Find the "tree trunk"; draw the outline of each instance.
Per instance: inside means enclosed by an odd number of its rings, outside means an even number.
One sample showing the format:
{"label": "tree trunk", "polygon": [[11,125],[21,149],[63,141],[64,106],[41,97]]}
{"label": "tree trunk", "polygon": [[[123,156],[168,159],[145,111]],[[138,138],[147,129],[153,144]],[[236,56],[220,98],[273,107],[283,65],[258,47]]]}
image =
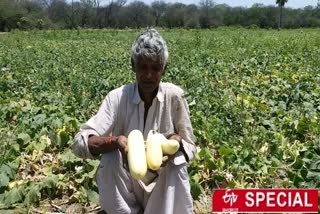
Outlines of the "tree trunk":
{"label": "tree trunk", "polygon": [[283,7],[280,2],[279,7],[280,11],[279,15],[279,19],[278,30],[280,30],[282,26],[282,9]]}
{"label": "tree trunk", "polygon": [[98,27],[100,30],[102,28],[101,24],[100,15],[99,17],[100,11],[100,6],[98,2],[98,5],[96,7],[96,11],[95,24],[96,26],[94,27]]}
{"label": "tree trunk", "polygon": [[106,7],[105,12],[105,27],[111,27],[111,18],[113,11],[113,9],[112,8],[114,3],[113,2],[112,0],[111,3]]}
{"label": "tree trunk", "polygon": [[74,7],[73,9],[74,4],[73,0],[72,0],[71,5],[71,11],[72,9],[71,13],[72,11],[71,18],[71,29],[74,29],[75,28],[74,13]]}
{"label": "tree trunk", "polygon": [[155,22],[155,26],[158,27],[159,26],[159,22],[160,16],[156,15],[155,19],[156,17]]}

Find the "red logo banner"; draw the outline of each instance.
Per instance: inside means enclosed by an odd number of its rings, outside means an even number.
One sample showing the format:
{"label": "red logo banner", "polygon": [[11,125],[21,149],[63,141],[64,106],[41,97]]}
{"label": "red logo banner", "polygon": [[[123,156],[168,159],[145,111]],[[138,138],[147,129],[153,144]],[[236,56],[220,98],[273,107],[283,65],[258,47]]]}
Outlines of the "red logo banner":
{"label": "red logo banner", "polygon": [[212,199],[212,208],[213,212],[252,212],[256,213],[258,212],[262,213],[267,212],[282,212],[280,213],[291,212],[289,213],[299,212],[318,213],[318,189],[219,189],[214,191]]}

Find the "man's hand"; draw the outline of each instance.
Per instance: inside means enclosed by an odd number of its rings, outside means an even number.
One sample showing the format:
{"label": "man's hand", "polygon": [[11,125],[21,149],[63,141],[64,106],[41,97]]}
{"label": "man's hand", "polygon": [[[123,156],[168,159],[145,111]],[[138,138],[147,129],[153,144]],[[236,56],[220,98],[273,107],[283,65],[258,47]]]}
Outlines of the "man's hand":
{"label": "man's hand", "polygon": [[122,135],[118,137],[117,142],[116,142],[119,149],[122,155],[123,163],[123,167],[127,169],[128,163],[127,157],[128,149],[127,141],[127,137],[126,137]]}
{"label": "man's hand", "polygon": [[166,135],[167,139],[171,140],[175,140],[179,142],[180,143],[181,143],[182,137],[180,135],[173,133],[174,134],[169,134],[167,137]]}
{"label": "man's hand", "polygon": [[[180,135],[173,133],[171,134],[165,135],[166,138],[170,140],[175,140],[179,142],[181,142],[182,138]],[[169,160],[173,159],[175,156],[175,154],[171,155],[164,155],[162,159],[162,164],[161,166],[163,167],[167,165],[165,164],[167,164]]]}
{"label": "man's hand", "polygon": [[170,157],[168,155],[164,155],[162,159],[162,162],[161,167],[162,167],[166,166],[167,162],[168,162]]}
{"label": "man's hand", "polygon": [[122,154],[123,157],[126,158],[128,150],[127,143],[127,137],[123,136],[116,137],[114,136],[103,137],[97,136],[91,135],[93,136],[89,136],[88,140],[88,144],[89,150],[90,151],[92,155],[97,155],[114,151],[114,150],[119,149]]}
{"label": "man's hand", "polygon": [[119,149],[123,155],[126,155],[128,151],[127,139],[128,138],[122,135],[120,136],[119,136],[117,140],[117,144]]}

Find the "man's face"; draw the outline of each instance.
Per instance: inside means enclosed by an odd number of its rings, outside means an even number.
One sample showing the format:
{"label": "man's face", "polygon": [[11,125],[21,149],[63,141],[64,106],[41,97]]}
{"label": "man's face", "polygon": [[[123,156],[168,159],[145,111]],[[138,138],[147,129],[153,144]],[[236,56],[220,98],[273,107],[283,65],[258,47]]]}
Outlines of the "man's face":
{"label": "man's face", "polygon": [[165,70],[160,62],[157,62],[145,59],[146,60],[138,60],[137,65],[134,65],[134,69],[136,76],[136,80],[137,80],[140,92],[145,93],[151,93],[155,91],[158,87]]}

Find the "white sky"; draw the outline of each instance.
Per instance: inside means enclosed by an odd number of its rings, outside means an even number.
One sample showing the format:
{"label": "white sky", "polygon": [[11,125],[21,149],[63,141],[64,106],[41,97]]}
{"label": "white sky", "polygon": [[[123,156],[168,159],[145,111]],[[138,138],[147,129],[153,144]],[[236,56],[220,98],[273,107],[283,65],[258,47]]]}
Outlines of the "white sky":
{"label": "white sky", "polygon": [[[261,3],[265,5],[275,5],[276,0],[212,0],[217,4],[224,4],[222,3],[228,4],[228,5],[233,7],[237,6],[250,7],[254,4],[257,3]],[[288,0],[288,1],[285,6],[287,7],[296,8],[304,8],[304,7],[309,5],[316,6],[318,0]],[[198,4],[199,2],[199,0],[165,0],[165,2],[181,2],[187,4],[192,4],[190,3]],[[152,2],[152,0],[143,0],[147,3]]]}
{"label": "white sky", "polygon": [[[228,0],[212,0],[217,4],[227,4],[232,7],[240,6],[245,7],[250,7],[254,4],[256,3],[260,3],[266,5],[276,5],[276,0]],[[304,8],[304,7],[309,5],[316,6],[318,1],[319,0],[288,0],[288,1],[285,6],[287,7],[296,8]],[[201,1],[199,0],[163,0],[167,3],[180,2],[186,4],[197,4]],[[154,0],[141,0],[149,4]],[[130,2],[132,1],[134,0],[130,0]]]}
{"label": "white sky", "polygon": [[[275,5],[276,0],[212,0],[217,4],[228,4],[228,5],[233,7],[237,6],[250,7],[254,4],[257,3],[261,3],[265,5]],[[285,6],[285,7],[298,8],[303,8],[308,5],[315,6],[317,5],[318,0],[288,0],[288,1]],[[197,4],[201,1],[199,0],[163,0],[167,3],[169,3],[180,2],[186,4]],[[155,0],[138,0],[149,4]],[[102,4],[107,4],[112,1],[110,0],[102,0]],[[135,0],[127,0],[127,2],[131,2]],[[67,2],[71,2],[71,0],[67,0]]]}
{"label": "white sky", "polygon": [[[266,5],[276,5],[276,0],[241,0],[215,0],[213,1],[217,4],[222,4],[224,3],[229,5],[233,7],[237,6],[250,7],[254,4],[256,3],[260,3]],[[288,0],[287,4],[286,2],[286,7],[297,8],[304,8],[304,7],[309,5],[316,6],[318,1],[319,0]],[[197,3],[200,1],[196,0],[180,0],[178,1],[185,2]],[[148,1],[150,0],[146,0],[144,1]],[[167,0],[170,1],[172,0]]]}

